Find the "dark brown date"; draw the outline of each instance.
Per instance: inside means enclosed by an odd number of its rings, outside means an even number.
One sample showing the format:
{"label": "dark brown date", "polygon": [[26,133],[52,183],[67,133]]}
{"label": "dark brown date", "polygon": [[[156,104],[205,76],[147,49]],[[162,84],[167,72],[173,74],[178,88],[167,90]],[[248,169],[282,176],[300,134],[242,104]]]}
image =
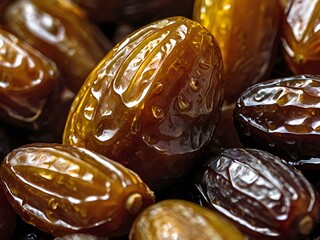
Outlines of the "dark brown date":
{"label": "dark brown date", "polygon": [[13,33],[37,49],[55,62],[65,77],[68,87],[75,92],[77,92],[88,75],[99,61],[100,61],[113,45],[105,38],[101,32],[90,23],[87,19],[79,17],[76,10],[65,4],[66,0],[47,0],[43,1],[31,0],[16,0],[5,9],[2,19],[7,30]]}
{"label": "dark brown date", "polygon": [[0,29],[0,74],[1,78],[0,83],[0,117],[5,121],[16,126],[35,131],[48,127],[53,120],[57,121],[58,116],[64,115],[61,110],[57,115],[53,114],[53,110],[62,101],[60,101],[64,84],[59,75],[56,65],[40,53],[30,46],[19,40],[13,35]]}
{"label": "dark brown date", "polygon": [[312,186],[299,171],[295,169],[279,158],[272,154],[260,150],[250,149],[227,149],[217,156],[209,156],[206,168],[200,175],[197,185],[198,191],[204,200],[206,206],[222,214],[231,220],[246,234],[252,239],[273,239],[284,240],[299,239],[308,236],[319,221],[320,215],[320,209],[319,196]]}
{"label": "dark brown date", "polygon": [[221,53],[218,45],[213,36],[203,27],[199,23],[183,17],[173,17],[155,22],[145,26],[133,33],[113,48],[89,76],[74,101],[65,127],[63,143],[83,147],[102,154],[123,164],[127,167],[132,169],[151,187],[155,189],[171,183],[186,174],[197,161],[197,157],[209,142],[220,114],[224,93],[223,67]]}
{"label": "dark brown date", "polygon": [[119,164],[85,149],[55,144],[34,144],[17,148],[8,154],[2,164],[0,173],[6,196],[13,207],[23,220],[50,234],[60,236],[72,233],[87,233],[102,236],[124,235],[129,232],[132,222],[140,211],[154,202],[154,195],[135,173]]}
{"label": "dark brown date", "polygon": [[301,75],[296,76],[272,80],[265,82],[259,83],[248,88],[238,99],[234,113],[234,121],[241,140],[245,146],[267,150],[287,160],[294,161],[320,156],[320,150],[319,146],[320,138],[320,80],[319,76]]}

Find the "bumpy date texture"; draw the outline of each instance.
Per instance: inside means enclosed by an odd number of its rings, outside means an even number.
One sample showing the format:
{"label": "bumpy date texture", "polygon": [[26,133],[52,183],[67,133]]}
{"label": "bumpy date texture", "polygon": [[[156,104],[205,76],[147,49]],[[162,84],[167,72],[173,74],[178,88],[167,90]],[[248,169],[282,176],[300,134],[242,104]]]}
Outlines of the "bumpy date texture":
{"label": "bumpy date texture", "polygon": [[222,214],[238,226],[242,232],[250,236],[250,239],[269,239],[290,240],[303,238],[309,235],[319,222],[320,215],[320,209],[319,196],[312,186],[299,171],[295,169],[279,158],[272,154],[260,150],[235,148],[225,150],[217,156],[212,155],[208,159],[208,163],[205,169],[200,175],[197,184],[198,191],[204,200],[204,205]]}
{"label": "bumpy date texture", "polygon": [[186,173],[194,163],[198,154],[208,143],[212,135],[219,116],[224,94],[224,82],[222,76],[222,59],[219,47],[213,37],[206,29],[196,22],[183,17],[174,17],[155,22],[138,30],[117,45],[103,60],[87,79],[73,103],[65,128],[63,143],[67,144],[84,147],[104,155],[121,163],[137,172],[146,183],[153,187],[158,187],[176,179]]}
{"label": "bumpy date texture", "polygon": [[154,202],[154,195],[135,173],[119,164],[87,150],[71,146],[66,146],[55,144],[33,144],[18,148],[9,153],[2,163],[0,174],[6,195],[10,203],[23,220],[50,234],[61,236],[70,233],[88,233],[103,236],[111,236],[127,234],[134,219],[140,211]]}
{"label": "bumpy date texture", "polygon": [[55,64],[33,48],[6,31],[0,29],[0,93],[0,115],[1,119],[13,125],[32,130],[38,130],[48,126],[55,116],[52,113],[57,103],[61,103],[60,99],[64,85]]}
{"label": "bumpy date texture", "polygon": [[65,3],[68,1],[54,0],[39,1],[35,0],[16,0],[6,7],[3,14],[2,19],[4,27],[40,51],[55,62],[65,77],[68,87],[75,92],[77,92],[89,74],[96,65],[105,55],[112,45],[103,35],[100,30],[96,28],[86,19],[80,17],[77,13],[76,6],[71,7]]}
{"label": "bumpy date texture", "polygon": [[208,209],[188,201],[180,200],[163,200],[152,205],[141,212],[135,221],[129,235],[129,240],[172,240],[177,239],[192,240],[196,239],[201,240],[221,239],[226,240],[244,240],[246,239],[232,223],[225,218]]}
{"label": "bumpy date texture", "polygon": [[284,18],[282,22],[282,26],[281,33],[282,31],[281,39],[285,58],[291,70],[296,74],[320,74],[320,70],[319,66],[320,60],[320,50],[319,46],[320,40],[320,33],[318,25],[318,19],[320,8],[320,1],[318,0],[311,1],[307,0],[289,0],[291,1],[286,1],[285,8]]}
{"label": "bumpy date texture", "polygon": [[238,99],[234,113],[234,121],[240,137],[245,146],[255,147],[269,151],[290,161],[296,161],[320,156],[320,150],[319,146],[320,138],[320,107],[319,109],[320,95],[319,89],[320,85],[320,80],[319,76],[301,75],[296,76],[272,80],[253,85],[244,92]]}
{"label": "bumpy date texture", "polygon": [[229,104],[235,101],[244,89],[266,77],[271,64],[273,54],[277,48],[277,34],[280,17],[280,8],[278,0],[253,0],[221,0],[217,1],[197,0],[195,2],[193,18],[204,26],[207,27],[216,38],[221,48],[225,69],[226,91],[225,101]]}

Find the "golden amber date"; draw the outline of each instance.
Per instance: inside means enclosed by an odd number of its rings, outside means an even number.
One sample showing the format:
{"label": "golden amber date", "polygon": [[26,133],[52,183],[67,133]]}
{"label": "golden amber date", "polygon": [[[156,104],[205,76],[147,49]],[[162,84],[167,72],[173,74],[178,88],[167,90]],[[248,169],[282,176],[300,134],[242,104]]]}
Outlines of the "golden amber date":
{"label": "golden amber date", "polygon": [[64,4],[65,0],[47,0],[43,1],[31,0],[18,0],[13,2],[5,9],[2,20],[7,30],[13,33],[37,49],[55,62],[64,75],[69,88],[75,92],[77,92],[89,74],[96,65],[106,54],[112,45],[103,35],[100,31],[91,24],[87,19],[79,17],[79,15]]}
{"label": "golden amber date", "polygon": [[223,0],[218,1],[196,0],[193,14],[193,18],[207,28],[216,38],[221,48],[225,69],[226,91],[225,99],[227,103],[231,103],[235,101],[241,93],[244,90],[252,84],[264,79],[268,73],[273,55],[277,47],[277,41],[276,39],[280,17],[280,8],[278,0],[253,0]]}
{"label": "golden amber date", "polygon": [[254,149],[234,148],[236,149],[227,149],[216,155],[212,155],[208,157],[205,169],[199,176],[197,183],[197,188],[203,199],[204,205],[226,217],[239,227],[242,232],[248,235],[250,239],[265,240],[304,239],[316,228],[320,218],[320,199],[318,194],[313,187],[302,174],[301,172],[292,167],[283,160],[270,153]]}
{"label": "golden amber date", "polygon": [[240,97],[237,102],[234,114],[235,125],[241,140],[245,146],[263,149],[273,153],[287,160],[294,161],[320,156],[319,141],[320,143],[320,107],[319,109],[320,95],[319,91],[320,85],[320,80],[319,76],[303,75],[298,75],[290,77],[270,80],[256,84],[247,89]]}
{"label": "golden amber date", "polygon": [[157,240],[174,239],[195,240],[193,239],[204,240],[220,239],[227,240],[244,240],[246,239],[242,233],[230,222],[223,217],[208,209],[188,201],[180,200],[164,200],[154,204],[142,211],[135,221],[131,229],[129,236],[129,240]]}
{"label": "golden amber date", "polygon": [[90,75],[76,97],[69,114],[64,133],[63,143],[87,148],[117,161],[132,169],[151,187],[160,186],[174,180],[186,173],[196,161],[196,157],[209,141],[219,116],[224,94],[224,83],[222,77],[222,60],[220,50],[212,35],[203,27],[195,21],[182,17],[174,17],[155,22],[138,30],[118,44],[103,60]]}
{"label": "golden amber date", "polygon": [[143,209],[154,202],[154,195],[135,173],[121,165],[111,160],[87,150],[71,146],[65,146],[57,144],[30,144],[16,149],[9,153],[1,164],[1,179],[8,199],[15,210],[25,221],[48,233],[59,236],[71,233],[87,233],[102,236],[109,236],[122,235],[128,233],[132,223],[137,214]]}
{"label": "golden amber date", "polygon": [[282,22],[282,32],[281,39],[284,52],[285,58],[291,70],[296,74],[320,74],[320,70],[319,66],[320,60],[320,33],[318,25],[318,17],[320,9],[320,1],[316,0],[315,1],[303,0],[291,0],[286,2],[284,18]]}
{"label": "golden amber date", "polygon": [[32,130],[37,130],[46,127],[52,119],[50,115],[52,110],[59,100],[64,84],[60,77],[55,64],[30,46],[19,40],[13,35],[5,31],[0,29],[0,83],[0,117],[5,121],[20,127]]}

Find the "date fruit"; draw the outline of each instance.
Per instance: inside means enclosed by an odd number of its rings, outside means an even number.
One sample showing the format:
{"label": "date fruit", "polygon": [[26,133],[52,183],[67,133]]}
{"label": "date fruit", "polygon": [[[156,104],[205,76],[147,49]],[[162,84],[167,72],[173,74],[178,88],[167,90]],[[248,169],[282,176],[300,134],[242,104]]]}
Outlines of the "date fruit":
{"label": "date fruit", "polygon": [[237,102],[234,114],[234,121],[241,140],[245,146],[263,149],[273,153],[289,161],[296,161],[300,159],[307,159],[311,157],[320,157],[320,151],[319,145],[320,139],[320,94],[319,90],[320,84],[320,76],[298,75],[290,77],[271,80],[253,85],[243,92]]}
{"label": "date fruit", "polygon": [[[30,46],[26,44],[13,35],[5,31],[0,29],[0,94],[0,118],[13,125],[30,130],[38,130],[47,127],[50,123],[57,115],[52,114],[53,110],[59,102],[61,97],[64,84],[54,63]],[[60,110],[59,115],[62,115]]]}
{"label": "date fruit", "polygon": [[5,9],[2,20],[6,29],[19,37],[40,51],[46,56],[54,61],[63,74],[69,88],[75,92],[77,92],[89,74],[96,65],[104,56],[111,49],[112,45],[97,28],[86,19],[81,17],[77,14],[77,10],[72,10],[69,5],[66,5],[67,0],[47,0],[43,1],[33,0],[15,0]]}
{"label": "date fruit", "polygon": [[225,70],[226,92],[225,100],[228,105],[237,100],[242,91],[252,84],[264,79],[267,75],[271,64],[272,58],[277,48],[277,35],[280,17],[280,6],[277,0],[253,0],[222,0],[218,1],[196,0],[193,14],[193,18],[207,28],[216,38],[220,46],[222,53]]}
{"label": "date fruit", "polygon": [[230,222],[223,217],[208,209],[188,201],[180,200],[164,200],[154,204],[142,211],[135,221],[130,232],[129,237],[130,240],[171,240],[175,239],[194,240],[194,239],[201,240],[223,239],[224,240],[244,240],[246,239],[242,233]]}
{"label": "date fruit", "polygon": [[236,149],[226,149],[216,156],[212,155],[207,159],[208,163],[197,181],[197,187],[198,191],[204,200],[204,205],[217,212],[222,214],[236,224],[242,232],[246,234],[252,239],[257,239],[261,240],[268,239],[290,240],[297,239],[308,236],[317,225],[320,219],[320,207],[319,196],[312,186],[306,179],[301,172],[292,167],[283,160],[270,153],[254,149],[234,148]]}
{"label": "date fruit", "polygon": [[320,62],[320,33],[318,25],[318,19],[320,8],[320,1],[318,0],[311,1],[307,0],[289,0],[291,1],[286,1],[284,14],[281,32],[282,32],[281,39],[284,55],[287,62],[294,74],[320,74],[320,70],[319,66]]}
{"label": "date fruit", "polygon": [[29,144],[16,149],[9,153],[2,163],[0,174],[6,195],[10,203],[23,220],[52,235],[61,236],[72,233],[87,233],[102,236],[124,235],[128,233],[133,221],[140,211],[154,202],[153,193],[149,189],[134,172],[111,160],[85,149],[57,144]]}
{"label": "date fruit", "polygon": [[63,143],[67,145],[73,145],[86,148],[106,156],[123,164],[134,171],[152,188],[156,188],[172,182],[186,173],[194,164],[200,152],[209,142],[220,114],[224,93],[224,82],[222,76],[223,63],[219,47],[214,38],[206,29],[196,22],[183,17],[173,17],[152,23],[138,30],[130,35],[109,52],[103,60],[89,76],[73,102],[66,125],[64,133]]}

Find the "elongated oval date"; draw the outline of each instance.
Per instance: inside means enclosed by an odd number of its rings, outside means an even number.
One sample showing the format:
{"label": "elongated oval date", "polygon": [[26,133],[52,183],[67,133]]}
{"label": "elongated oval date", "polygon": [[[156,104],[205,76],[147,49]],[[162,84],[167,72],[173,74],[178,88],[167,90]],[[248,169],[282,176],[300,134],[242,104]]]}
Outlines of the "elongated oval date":
{"label": "elongated oval date", "polygon": [[313,1],[303,0],[291,0],[289,1],[285,1],[285,7],[281,30],[281,39],[284,55],[287,63],[294,74],[320,74],[319,64],[320,62],[320,32],[318,27],[318,16],[320,9],[320,1],[318,0]]}
{"label": "elongated oval date", "polygon": [[243,91],[252,84],[266,78],[270,67],[273,55],[277,47],[277,34],[280,18],[280,8],[278,0],[255,0],[257,1],[245,0],[240,1],[236,0],[209,1],[205,0],[196,0],[194,7],[193,18],[209,29],[211,33],[215,36],[221,48],[225,69],[226,90],[225,103],[231,103],[237,100],[242,91]]}
{"label": "elongated oval date", "polygon": [[121,165],[111,160],[85,149],[57,144],[30,144],[16,149],[9,153],[2,163],[0,174],[8,200],[23,220],[50,234],[60,236],[72,233],[87,233],[102,236],[109,236],[122,235],[128,233],[132,223],[137,214],[143,209],[154,202],[154,195],[135,173]]}
{"label": "elongated oval date", "polygon": [[283,160],[270,153],[264,151],[253,149],[234,148],[225,150],[218,155],[212,155],[207,159],[208,163],[204,170],[200,175],[197,184],[197,188],[203,199],[207,207],[222,214],[231,220],[246,234],[254,239],[264,240],[265,239],[299,239],[310,234],[314,227],[318,224],[320,217],[320,201],[317,193],[312,186],[299,171],[289,165]]}
{"label": "elongated oval date", "polygon": [[180,239],[191,240],[195,239],[204,240],[220,239],[229,240],[244,240],[246,239],[242,233],[230,222],[223,217],[208,209],[200,206],[194,203],[182,200],[164,200],[159,202],[158,202],[147,208],[138,216],[134,223],[129,235],[129,240],[157,240]]}
{"label": "elongated oval date", "polygon": [[264,149],[291,161],[296,161],[300,159],[307,159],[311,157],[320,157],[320,151],[319,145],[320,139],[320,104],[320,94],[319,90],[320,84],[320,80],[319,76],[301,75],[291,77],[271,80],[254,85],[247,89],[239,98],[234,113],[234,121],[242,142],[247,146]]}
{"label": "elongated oval date", "polygon": [[64,84],[60,76],[55,64],[33,48],[6,31],[0,29],[0,83],[0,117],[5,121],[17,126],[32,130],[37,130],[46,127],[55,116],[51,116],[53,108],[59,101]]}
{"label": "elongated oval date", "polygon": [[76,5],[72,6],[64,4],[65,0],[48,0],[44,1],[30,0],[18,0],[9,5],[4,11],[3,22],[7,30],[13,33],[37,49],[55,62],[64,75],[69,88],[75,92],[77,92],[91,71],[110,49],[112,45],[103,35],[100,31],[86,19],[80,17],[77,13]]}
{"label": "elongated oval date", "polygon": [[224,82],[222,76],[222,60],[220,50],[212,35],[198,23],[183,17],[174,17],[155,22],[138,30],[118,44],[103,60],[90,75],[76,97],[69,114],[64,133],[63,143],[87,148],[117,161],[134,170],[150,187],[157,187],[175,180],[186,173],[194,163],[201,150],[207,145],[213,132],[220,113],[224,92]]}

